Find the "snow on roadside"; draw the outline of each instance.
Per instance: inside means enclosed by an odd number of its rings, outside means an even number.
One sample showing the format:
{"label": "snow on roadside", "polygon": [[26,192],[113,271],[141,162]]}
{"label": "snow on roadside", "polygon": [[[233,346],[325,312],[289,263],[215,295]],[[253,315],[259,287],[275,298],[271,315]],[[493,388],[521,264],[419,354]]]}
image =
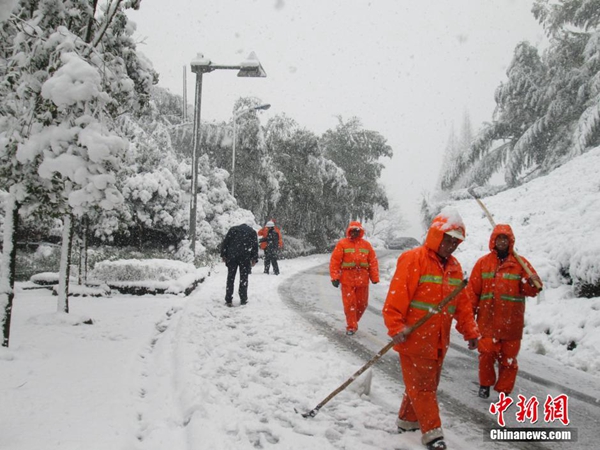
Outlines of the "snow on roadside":
{"label": "snow on roadside", "polygon": [[[15,450],[48,449],[118,449],[131,436],[136,414],[136,403],[139,396],[141,355],[155,333],[155,324],[171,307],[180,306],[186,301],[183,297],[165,296],[95,298],[81,297],[70,299],[71,315],[56,314],[57,300],[48,290],[22,291],[18,282],[14,304],[10,348],[0,349],[0,421],[2,428],[0,435],[0,448]],[[72,326],[73,319],[82,316],[93,318],[94,324]]]}

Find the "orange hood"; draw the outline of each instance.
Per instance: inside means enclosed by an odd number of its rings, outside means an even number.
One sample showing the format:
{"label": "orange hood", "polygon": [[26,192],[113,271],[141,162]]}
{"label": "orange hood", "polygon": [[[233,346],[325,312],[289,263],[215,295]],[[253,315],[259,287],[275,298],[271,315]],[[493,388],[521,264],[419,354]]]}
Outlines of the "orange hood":
{"label": "orange hood", "polygon": [[354,228],[359,228],[360,230],[359,238],[363,238],[364,234],[365,233],[361,223],[357,221],[352,221],[347,228],[346,233],[346,237],[351,239],[350,230]]}
{"label": "orange hood", "polygon": [[444,208],[433,220],[426,237],[424,245],[428,248],[436,252],[437,252],[442,241],[445,233],[449,231],[456,230],[460,231],[461,234],[466,237],[466,228],[460,215],[456,210],[449,208]]}
{"label": "orange hood", "polygon": [[493,230],[491,236],[490,235],[489,248],[493,252],[495,249],[495,244],[496,238],[500,235],[506,235],[509,239],[509,253],[513,252],[515,241],[515,237],[512,228],[507,224],[497,224]]}

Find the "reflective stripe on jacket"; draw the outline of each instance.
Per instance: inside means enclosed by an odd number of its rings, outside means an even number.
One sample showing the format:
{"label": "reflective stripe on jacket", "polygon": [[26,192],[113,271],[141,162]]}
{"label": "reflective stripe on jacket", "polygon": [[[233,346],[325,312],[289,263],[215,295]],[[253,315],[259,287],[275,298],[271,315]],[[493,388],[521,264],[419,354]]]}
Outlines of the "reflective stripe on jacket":
{"label": "reflective stripe on jacket", "polygon": [[[507,225],[496,225],[490,239],[490,246],[491,252],[478,260],[473,268],[467,289],[471,291],[478,325],[483,337],[494,338],[500,340],[521,340],[524,326],[525,296],[536,296],[539,290],[527,282],[528,275],[511,253],[515,239],[511,228]],[[506,235],[509,239],[509,254],[502,263],[498,257],[495,248],[496,237],[501,234]],[[529,262],[521,256],[522,260],[534,274],[537,274]]]}
{"label": "reflective stripe on jacket", "polygon": [[[372,282],[379,282],[379,275],[378,262],[376,254],[370,243],[363,238],[364,232],[362,225],[358,222],[351,222],[346,231],[347,237],[340,240],[337,244],[332,253],[330,261],[330,276],[332,280],[338,280],[343,284],[351,286],[365,286],[369,284],[369,280]],[[350,230],[355,227],[361,229],[359,237],[355,239],[350,238]]]}
{"label": "reflective stripe on jacket", "polygon": [[[395,274],[392,279],[383,309],[384,320],[389,336],[394,336],[415,323],[453,291],[463,278],[463,273],[459,262],[451,255],[443,266],[436,252],[442,240],[445,228],[441,225],[434,222],[426,240],[424,245],[405,252],[398,258]],[[444,356],[449,345],[451,324],[454,317],[457,321],[456,329],[464,336],[465,340],[477,338],[479,333],[474,320],[470,295],[464,290],[451,301],[440,313],[436,314],[409,335],[406,341],[393,347],[398,353],[433,359],[437,359]]]}

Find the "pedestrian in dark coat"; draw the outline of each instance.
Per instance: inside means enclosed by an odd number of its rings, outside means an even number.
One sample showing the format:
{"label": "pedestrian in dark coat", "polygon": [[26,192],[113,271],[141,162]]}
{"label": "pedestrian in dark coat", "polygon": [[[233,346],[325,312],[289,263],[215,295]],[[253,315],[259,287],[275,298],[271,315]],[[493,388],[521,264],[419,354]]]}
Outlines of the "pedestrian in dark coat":
{"label": "pedestrian in dark coat", "polygon": [[238,292],[242,306],[246,304],[248,300],[247,290],[248,288],[248,277],[252,268],[258,261],[258,249],[257,234],[253,228],[246,224],[230,227],[221,245],[220,254],[228,269],[226,292],[225,301],[227,306],[232,306],[233,293],[236,274],[239,267],[240,277]]}

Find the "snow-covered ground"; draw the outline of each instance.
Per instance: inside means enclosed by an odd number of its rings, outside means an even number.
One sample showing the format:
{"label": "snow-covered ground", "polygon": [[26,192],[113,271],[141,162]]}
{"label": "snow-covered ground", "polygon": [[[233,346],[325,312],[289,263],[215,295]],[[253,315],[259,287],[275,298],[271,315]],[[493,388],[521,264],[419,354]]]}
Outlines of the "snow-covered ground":
{"label": "snow-covered ground", "polygon": [[[46,290],[17,292],[10,349],[0,351],[0,384],[2,392],[0,448],[19,450],[48,449],[237,449],[270,447],[291,449],[322,448],[391,448],[398,437],[392,431],[401,387],[396,384],[378,384],[368,399],[359,397],[361,380],[341,395],[348,403],[314,419],[306,419],[294,411],[307,412],[365,362],[337,348],[281,302],[276,287],[302,270],[327,261],[327,254],[280,262],[281,276],[264,275],[261,261],[250,278],[249,305],[230,308],[224,306],[225,266],[221,266],[190,297],[170,296],[115,296],[111,298],[71,298],[71,315],[56,314],[56,299]],[[95,324],[72,326],[81,316],[93,318]],[[364,432],[372,445],[365,447]],[[417,436],[411,436],[413,443],[420,447]]]}
{"label": "snow-covered ground", "polygon": [[[398,435],[392,432],[402,389],[401,384],[380,377],[374,381],[370,395],[362,394],[360,379],[309,420],[294,411],[307,412],[366,362],[322,336],[279,297],[277,286],[305,269],[327,262],[328,254],[281,262],[281,276],[263,275],[261,262],[250,277],[248,306],[224,307],[225,269],[223,264],[189,297],[171,295],[139,297],[116,295],[111,298],[72,298],[70,315],[56,314],[56,299],[46,290],[32,291],[16,290],[10,349],[0,348],[0,448],[13,450],[176,449],[243,449],[266,448],[297,449],[422,449],[418,434]],[[510,223],[516,235],[516,250],[532,262],[546,284],[542,296],[528,301],[523,352],[535,352],[600,377],[600,298],[576,298],[570,285],[562,284],[561,268],[568,268],[572,276],[592,282],[600,271],[600,236],[597,229],[600,218],[600,149],[595,149],[546,177],[483,200],[498,222]],[[467,272],[486,250],[491,228],[475,200],[453,202],[467,224],[467,239],[455,253]],[[464,436],[460,421],[448,419],[442,404],[442,416],[449,448],[480,449]],[[394,264],[383,264],[383,284],[389,280]],[[94,325],[72,325],[81,317],[92,317]]]}

